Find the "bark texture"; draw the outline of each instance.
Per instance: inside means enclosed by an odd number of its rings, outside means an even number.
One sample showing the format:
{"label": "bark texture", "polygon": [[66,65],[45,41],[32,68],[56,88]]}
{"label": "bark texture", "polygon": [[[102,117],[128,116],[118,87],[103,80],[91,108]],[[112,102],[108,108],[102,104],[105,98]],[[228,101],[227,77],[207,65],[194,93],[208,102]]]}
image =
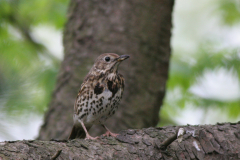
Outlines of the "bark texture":
{"label": "bark texture", "polygon": [[[154,126],[159,122],[159,111],[165,92],[165,86],[168,75],[168,70],[170,54],[170,41],[172,22],[171,16],[173,7],[173,0],[123,0],[119,1],[113,0],[94,0],[90,1],[76,0],[71,0],[68,15],[68,19],[64,33],[64,38],[65,56],[61,66],[54,94],[45,117],[45,121],[41,129],[38,139],[47,140],[54,138],[66,138],[70,132],[73,122],[72,118],[74,102],[81,84],[85,76],[92,66],[95,60],[100,54],[108,52],[131,55],[130,59],[120,66],[119,72],[124,75],[126,84],[124,93],[119,109],[111,119],[106,122],[107,127],[115,132],[129,128],[140,128]],[[91,134],[96,135],[101,133],[101,128],[93,128]]]}
{"label": "bark texture", "polygon": [[42,141],[36,140],[28,141],[0,142],[0,159],[45,159],[43,160],[52,159],[72,159],[76,160],[81,159],[150,159],[159,159],[203,159],[209,160],[218,159],[240,159],[240,122],[236,123],[227,123],[214,125],[188,126],[182,126],[186,130],[186,134],[184,134],[182,142],[174,141],[168,146],[166,150],[160,150],[161,143],[173,135],[174,135],[177,127],[151,128],[139,130],[135,129],[136,130],[130,129],[125,131],[121,131],[121,134],[116,138],[103,138],[93,141],[89,140],[77,139],[65,142],[47,141]]}

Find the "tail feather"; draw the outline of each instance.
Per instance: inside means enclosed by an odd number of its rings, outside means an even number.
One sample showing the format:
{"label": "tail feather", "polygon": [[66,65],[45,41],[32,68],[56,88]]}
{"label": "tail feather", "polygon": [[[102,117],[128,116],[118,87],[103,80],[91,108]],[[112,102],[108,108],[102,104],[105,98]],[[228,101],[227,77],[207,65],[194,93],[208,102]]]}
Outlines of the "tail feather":
{"label": "tail feather", "polygon": [[[69,140],[79,138],[80,139],[84,139],[86,136],[86,134],[83,128],[81,127],[83,126],[78,126],[74,125],[72,128],[71,134],[70,134],[68,139],[71,139]],[[88,130],[91,128],[89,127],[85,128]]]}

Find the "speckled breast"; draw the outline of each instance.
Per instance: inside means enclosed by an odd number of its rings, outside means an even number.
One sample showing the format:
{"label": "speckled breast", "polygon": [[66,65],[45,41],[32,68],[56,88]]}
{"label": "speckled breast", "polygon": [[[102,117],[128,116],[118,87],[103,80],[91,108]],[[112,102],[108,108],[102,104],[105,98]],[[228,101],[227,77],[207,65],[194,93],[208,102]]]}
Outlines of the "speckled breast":
{"label": "speckled breast", "polygon": [[83,111],[82,114],[76,115],[75,119],[75,121],[80,119],[86,126],[99,123],[102,123],[107,120],[107,119],[113,115],[118,107],[120,101],[122,97],[122,93],[123,91],[120,87],[114,96],[113,94],[110,90],[106,89],[100,94],[97,95],[93,93],[94,91],[91,92],[90,91],[88,96],[90,97],[87,104],[82,107]]}

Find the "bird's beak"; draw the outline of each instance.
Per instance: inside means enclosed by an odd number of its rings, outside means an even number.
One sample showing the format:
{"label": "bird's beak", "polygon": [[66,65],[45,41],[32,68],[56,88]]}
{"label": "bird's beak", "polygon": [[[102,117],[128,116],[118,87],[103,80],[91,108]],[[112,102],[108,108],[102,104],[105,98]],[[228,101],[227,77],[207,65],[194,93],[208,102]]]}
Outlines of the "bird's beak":
{"label": "bird's beak", "polygon": [[118,59],[117,57],[117,61],[120,62],[124,60],[129,58],[131,56],[125,55],[121,55]]}

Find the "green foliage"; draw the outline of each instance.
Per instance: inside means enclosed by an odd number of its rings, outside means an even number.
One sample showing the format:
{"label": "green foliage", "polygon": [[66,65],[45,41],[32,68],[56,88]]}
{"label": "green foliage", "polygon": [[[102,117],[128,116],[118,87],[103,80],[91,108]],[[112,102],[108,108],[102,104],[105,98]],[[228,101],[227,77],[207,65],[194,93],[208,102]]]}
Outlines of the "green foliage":
{"label": "green foliage", "polygon": [[[196,115],[197,113],[197,108],[207,113],[212,108],[220,113],[219,117],[223,116],[227,116],[230,120],[238,118],[240,115],[240,99],[224,100],[211,97],[202,97],[191,92],[191,87],[196,84],[202,79],[204,80],[204,74],[208,71],[217,72],[215,71],[222,68],[230,73],[229,75],[234,73],[240,81],[240,57],[239,53],[240,47],[225,46],[226,40],[217,38],[215,30],[220,32],[224,30],[230,32],[239,26],[240,18],[240,1],[236,0],[225,0],[217,1],[212,0],[211,2],[206,0],[202,3],[206,10],[203,11],[201,7],[199,8],[194,6],[200,10],[191,10],[195,16],[197,15],[199,19],[203,18],[205,20],[197,20],[196,23],[199,24],[206,25],[206,23],[211,23],[216,26],[211,25],[202,28],[207,29],[212,28],[212,31],[203,36],[198,37],[198,33],[204,33],[200,25],[198,29],[192,28],[190,23],[184,27],[197,31],[196,36],[197,38],[191,39],[197,46],[194,53],[187,54],[180,49],[187,50],[183,47],[173,46],[174,53],[173,53],[171,61],[169,79],[167,85],[167,91],[160,114],[161,120],[160,125],[178,124],[175,117],[181,117],[183,112],[190,106],[196,108]],[[184,21],[183,15],[181,15],[183,20],[180,24],[180,28],[182,27],[182,31],[180,35],[185,35],[184,39],[178,39],[183,41],[186,39],[195,37],[195,36],[189,35],[195,32],[188,32],[188,29],[181,26],[185,22],[191,22],[189,21]],[[206,20],[206,15],[201,16],[201,12],[212,14],[208,16],[210,20]],[[218,33],[222,39],[225,33]],[[205,122],[205,114],[202,118],[202,122]],[[183,11],[183,5],[180,11]],[[231,35],[233,40],[235,37]],[[238,39],[237,34],[235,39]],[[196,22],[191,21],[192,24]],[[178,3],[184,3],[182,1]],[[206,91],[208,88],[205,88]]]}
{"label": "green foliage", "polygon": [[240,80],[240,68],[239,66],[240,62],[240,58],[236,50],[222,50],[217,52],[211,51],[208,46],[205,49],[203,47],[197,51],[199,52],[195,56],[196,63],[193,65],[187,61],[183,61],[177,56],[173,56],[171,63],[169,81],[168,79],[167,88],[168,88],[166,98],[165,98],[163,107],[160,113],[161,115],[162,121],[160,125],[165,125],[165,123],[170,124],[175,124],[173,120],[173,116],[179,116],[179,111],[185,108],[187,104],[191,104],[193,106],[207,109],[213,107],[224,110],[224,114],[228,114],[229,117],[236,118],[240,115],[239,110],[240,100],[230,101],[223,101],[211,99],[202,98],[195,95],[189,91],[190,88],[198,79],[204,72],[206,69],[213,70],[217,67],[221,67],[225,68],[229,70],[234,68],[234,69],[238,74]]}
{"label": "green foliage", "polygon": [[20,0],[2,0],[0,3],[1,8],[0,11],[0,108],[1,112],[6,112],[9,114],[16,114],[18,115],[27,112],[43,113],[49,103],[54,86],[60,62],[60,59],[54,56],[44,45],[37,41],[32,36],[32,28],[39,25],[49,25],[53,26],[57,29],[62,29],[64,26],[68,0]]}
{"label": "green foliage", "polygon": [[240,19],[240,1],[236,0],[221,0],[220,6],[219,8],[222,12],[222,13],[224,24],[233,25],[237,23],[239,23]]}
{"label": "green foliage", "polygon": [[17,19],[17,21],[21,21],[21,23],[23,23],[27,25],[35,26],[41,24],[49,24],[54,26],[59,29],[62,29],[66,19],[66,15],[67,5],[69,1],[67,0],[10,0],[2,0],[0,3],[1,8],[0,12],[1,20],[8,21],[6,22],[11,22],[12,20],[11,18]]}

